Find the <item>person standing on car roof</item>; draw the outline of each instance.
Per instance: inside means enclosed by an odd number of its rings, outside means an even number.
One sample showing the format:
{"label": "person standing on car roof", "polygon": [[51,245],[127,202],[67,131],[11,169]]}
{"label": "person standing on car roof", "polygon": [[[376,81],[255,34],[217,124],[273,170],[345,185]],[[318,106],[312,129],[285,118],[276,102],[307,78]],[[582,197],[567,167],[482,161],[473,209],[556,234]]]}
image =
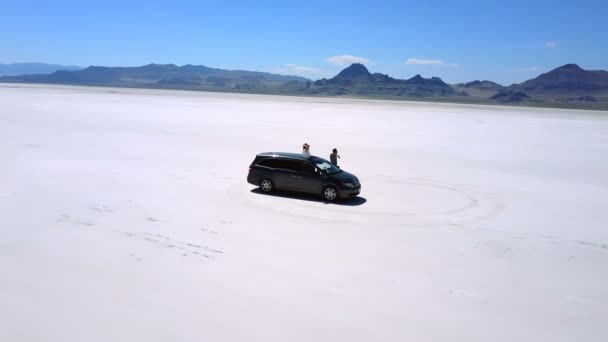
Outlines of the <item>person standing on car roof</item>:
{"label": "person standing on car roof", "polygon": [[310,156],[311,156],[309,151],[310,147],[311,146],[306,143],[303,146],[303,150],[302,155],[306,158],[310,158]]}
{"label": "person standing on car roof", "polygon": [[338,151],[337,148],[335,148],[332,151],[331,155],[330,153],[330,160],[333,165],[338,166],[338,164],[337,159],[341,157],[338,155]]}

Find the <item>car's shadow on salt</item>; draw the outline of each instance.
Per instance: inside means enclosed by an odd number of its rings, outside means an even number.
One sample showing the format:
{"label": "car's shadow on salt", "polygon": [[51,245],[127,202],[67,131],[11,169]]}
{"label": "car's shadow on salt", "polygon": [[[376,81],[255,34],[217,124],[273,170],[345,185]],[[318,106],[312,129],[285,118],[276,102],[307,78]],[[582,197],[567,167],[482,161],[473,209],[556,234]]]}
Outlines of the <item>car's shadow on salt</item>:
{"label": "car's shadow on salt", "polygon": [[367,202],[365,198],[360,196],[349,198],[342,199],[335,202],[329,202],[325,200],[318,196],[293,192],[275,190],[270,193],[265,193],[258,188],[254,188],[250,192],[262,196],[270,196],[283,198],[287,199],[314,202],[326,204],[338,205],[345,206],[358,206],[363,204]]}

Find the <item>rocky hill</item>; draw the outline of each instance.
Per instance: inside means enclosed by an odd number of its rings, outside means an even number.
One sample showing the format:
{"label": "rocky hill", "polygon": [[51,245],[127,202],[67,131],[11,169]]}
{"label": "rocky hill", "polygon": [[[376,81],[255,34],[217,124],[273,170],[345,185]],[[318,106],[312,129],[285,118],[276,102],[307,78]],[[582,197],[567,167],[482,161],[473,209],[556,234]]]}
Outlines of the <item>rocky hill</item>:
{"label": "rocky hill", "polygon": [[608,109],[608,71],[598,70],[585,70],[575,64],[566,64],[534,78],[521,83],[505,87],[490,81],[478,81],[456,84],[457,88],[465,91],[477,100],[508,104],[518,104],[573,108]]}
{"label": "rocky hill", "polygon": [[385,74],[377,73],[370,73],[368,69],[362,64],[355,63],[343,70],[334,77],[330,79],[322,79],[315,82],[311,85],[298,90],[303,93],[329,95],[349,95],[369,97],[431,97],[468,96],[465,92],[457,91],[451,86],[447,84],[437,77],[425,78],[417,75],[407,80],[395,79]]}
{"label": "rocky hill", "polygon": [[608,71],[598,70],[585,70],[575,64],[567,64],[551,71],[543,74],[535,78],[509,87],[512,89],[529,92],[589,92],[604,91],[608,90]]}
{"label": "rocky hill", "polygon": [[476,80],[471,82],[465,83],[461,83],[454,85],[457,87],[469,90],[492,91],[499,91],[504,89],[505,87],[497,83],[490,81],[486,80],[480,81],[481,80]]}

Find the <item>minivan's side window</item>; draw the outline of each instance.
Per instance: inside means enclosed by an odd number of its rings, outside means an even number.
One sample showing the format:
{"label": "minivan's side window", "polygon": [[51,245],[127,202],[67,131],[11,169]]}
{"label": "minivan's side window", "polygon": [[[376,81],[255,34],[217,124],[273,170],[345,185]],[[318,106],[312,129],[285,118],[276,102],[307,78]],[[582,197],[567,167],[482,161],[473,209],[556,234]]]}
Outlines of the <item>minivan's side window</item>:
{"label": "minivan's side window", "polygon": [[271,168],[280,169],[297,172],[308,174],[314,174],[314,166],[308,163],[296,160],[276,158],[270,158],[260,161],[259,165]]}
{"label": "minivan's side window", "polygon": [[302,161],[286,159],[287,160],[282,160],[285,164],[283,168],[287,170],[288,170],[300,173],[309,174],[314,174],[314,167],[308,163]]}
{"label": "minivan's side window", "polygon": [[285,159],[280,161],[283,169],[296,172],[300,172],[300,169],[299,162],[295,160]]}
{"label": "minivan's side window", "polygon": [[278,158],[270,158],[264,160],[259,163],[260,166],[263,166],[276,169],[281,169],[295,171],[296,165],[295,167],[294,161]]}
{"label": "minivan's side window", "polygon": [[268,159],[263,160],[258,164],[261,166],[263,166],[273,168],[277,168],[277,159],[270,158]]}
{"label": "minivan's side window", "polygon": [[298,165],[299,169],[298,171],[303,173],[306,174],[311,175],[315,173],[315,168],[311,164],[304,162],[300,162],[299,160]]}
{"label": "minivan's side window", "polygon": [[295,171],[294,163],[292,160],[284,159],[280,159],[279,162],[279,168],[290,171]]}

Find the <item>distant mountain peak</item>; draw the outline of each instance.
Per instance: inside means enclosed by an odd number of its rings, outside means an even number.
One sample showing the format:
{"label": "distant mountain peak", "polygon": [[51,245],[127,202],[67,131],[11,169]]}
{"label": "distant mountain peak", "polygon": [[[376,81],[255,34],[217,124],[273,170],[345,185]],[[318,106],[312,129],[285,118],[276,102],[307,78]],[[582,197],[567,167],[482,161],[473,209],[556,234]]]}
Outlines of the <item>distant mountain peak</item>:
{"label": "distant mountain peak", "polygon": [[433,77],[429,79],[427,79],[423,78],[420,74],[416,74],[415,76],[405,81],[406,83],[420,85],[430,85],[428,84],[436,85],[440,85],[440,86],[444,85],[448,85],[442,81],[441,78],[437,77]]}
{"label": "distant mountain peak", "polygon": [[495,91],[500,90],[504,88],[503,86],[497,83],[487,80],[474,80],[474,81],[463,83],[456,84],[457,87],[460,87],[468,89],[476,89],[484,91]]}
{"label": "distant mountain peak", "polygon": [[555,69],[556,70],[570,70],[583,71],[583,69],[579,66],[576,64],[566,64],[562,66]]}
{"label": "distant mountain peak", "polygon": [[406,81],[409,83],[413,83],[417,84],[424,83],[424,78],[419,74],[417,74],[411,78]]}
{"label": "distant mountain peak", "polygon": [[342,70],[336,77],[342,78],[345,79],[350,79],[357,78],[363,76],[370,76],[371,74],[367,68],[362,64],[358,63],[355,63]]}
{"label": "distant mountain peak", "polygon": [[178,68],[178,66],[174,64],[161,64],[152,63],[145,65],[140,67],[140,68],[145,69],[173,69]]}

